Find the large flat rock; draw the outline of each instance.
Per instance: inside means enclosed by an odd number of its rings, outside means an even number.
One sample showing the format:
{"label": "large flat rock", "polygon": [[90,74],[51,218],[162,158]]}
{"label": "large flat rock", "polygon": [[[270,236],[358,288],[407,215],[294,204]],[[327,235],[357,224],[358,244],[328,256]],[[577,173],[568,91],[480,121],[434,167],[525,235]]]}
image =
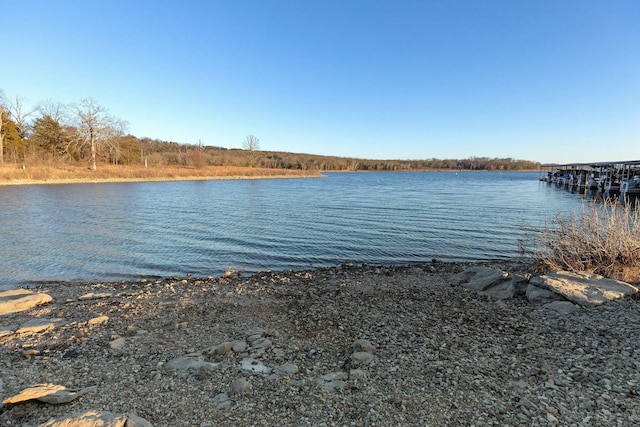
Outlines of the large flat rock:
{"label": "large flat rock", "polygon": [[70,390],[63,386],[51,384],[38,384],[23,390],[18,394],[12,397],[3,400],[3,404],[14,404],[31,400],[37,400],[45,403],[58,404],[67,403],[91,391],[95,390],[95,387],[89,387],[79,390]]}
{"label": "large flat rock", "polygon": [[604,278],[603,276],[582,272],[577,273],[564,271],[560,271],[532,278],[529,284],[545,289],[549,290],[564,297],[570,301],[583,306],[594,306],[602,304],[605,302],[629,296],[638,293],[640,289],[627,283],[617,280]]}
{"label": "large flat rock", "polygon": [[70,415],[70,416],[55,420],[51,420],[40,425],[40,427],[153,427],[150,422],[133,414],[116,414],[106,411],[99,411],[89,410],[91,411],[78,412]]}
{"label": "large flat rock", "polygon": [[23,289],[19,289],[17,290],[12,290],[0,292],[0,315],[8,314],[27,310],[38,305],[44,304],[52,301],[52,297],[50,295],[42,293],[35,293],[31,291]]}

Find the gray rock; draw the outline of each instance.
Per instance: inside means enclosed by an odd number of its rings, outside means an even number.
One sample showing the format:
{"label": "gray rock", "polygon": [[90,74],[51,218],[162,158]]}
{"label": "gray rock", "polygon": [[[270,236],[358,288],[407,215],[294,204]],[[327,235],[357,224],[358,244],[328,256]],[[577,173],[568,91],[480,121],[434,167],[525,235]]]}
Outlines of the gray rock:
{"label": "gray rock", "polygon": [[246,331],[246,335],[249,337],[255,335],[263,336],[264,335],[266,331],[262,328],[258,327],[254,327]]}
{"label": "gray rock", "polygon": [[211,355],[225,355],[231,352],[233,347],[234,342],[224,342],[220,344],[219,345],[210,347],[203,352],[204,354]]}
{"label": "gray rock", "polygon": [[353,352],[361,352],[372,353],[374,352],[374,348],[373,346],[368,340],[364,339],[359,339],[354,342],[352,346]]}
{"label": "gray rock", "polygon": [[21,289],[17,290],[11,290],[0,292],[0,315],[1,315],[24,311],[39,305],[52,301],[52,297],[47,294],[41,293],[35,293],[29,290]]}
{"label": "gray rock", "polygon": [[75,390],[67,389],[63,386],[51,384],[39,384],[23,390],[18,394],[12,397],[3,400],[3,404],[13,404],[33,400],[37,400],[45,403],[56,404],[61,404],[70,402],[87,393],[96,389],[96,387],[89,387],[82,389]]}
{"label": "gray rock", "polygon": [[124,337],[120,337],[113,340],[109,343],[110,348],[114,350],[119,350],[123,349],[126,344],[126,340]]}
{"label": "gray rock", "polygon": [[460,285],[476,291],[483,291],[504,281],[509,277],[508,273],[498,269],[481,266],[473,267],[453,276],[450,280],[451,284],[458,286]]}
{"label": "gray rock", "polygon": [[516,289],[515,282],[509,278],[508,280],[499,283],[486,289],[483,291],[479,291],[478,294],[501,300],[514,298],[516,294]]}
{"label": "gray rock", "polygon": [[526,297],[530,302],[540,304],[544,304],[549,303],[555,301],[566,301],[565,298],[549,290],[541,288],[537,286],[530,282],[527,288]]}
{"label": "gray rock", "polygon": [[261,361],[251,358],[246,358],[241,361],[241,369],[248,372],[262,374],[271,374],[271,369],[264,365]]}
{"label": "gray rock", "polygon": [[358,369],[351,369],[349,372],[349,378],[352,379],[358,379],[362,378],[366,375],[365,372],[365,371]]}
{"label": "gray rock", "polygon": [[196,357],[192,356],[182,356],[173,359],[166,363],[166,368],[177,371],[182,373],[192,371],[205,370],[210,371],[216,368],[220,363],[207,362]]}
{"label": "gray rock", "polygon": [[333,372],[322,375],[319,379],[326,382],[330,381],[339,380],[346,380],[348,377],[347,373],[343,371],[335,371],[337,372]]}
{"label": "gray rock", "polygon": [[350,357],[351,362],[352,366],[357,367],[370,364],[371,363],[373,359],[373,355],[371,353],[365,352],[354,352]]}
{"label": "gray rock", "polygon": [[344,389],[346,385],[346,381],[338,380],[332,380],[334,381],[324,382],[318,385],[323,389],[328,392],[333,392],[340,391],[344,390]]}
{"label": "gray rock", "polygon": [[526,292],[529,282],[529,277],[517,274],[511,274],[508,281],[513,281],[515,289],[515,296],[525,296]]}
{"label": "gray rock", "polygon": [[532,278],[530,283],[541,288],[547,289],[557,294],[561,295],[566,299],[580,305],[587,306],[594,306],[602,304],[605,302],[621,298],[635,294],[640,291],[637,287],[621,281],[605,278],[601,276],[584,272],[573,273],[573,272],[560,271]]}
{"label": "gray rock", "polygon": [[237,354],[245,352],[247,349],[247,343],[244,341],[234,341],[232,347],[233,352]]}
{"label": "gray rock", "polygon": [[570,314],[576,312],[580,310],[579,306],[576,305],[569,301],[554,301],[543,305],[543,308],[552,310],[559,314],[564,315]]}
{"label": "gray rock", "polygon": [[249,393],[252,389],[252,384],[244,378],[239,378],[235,380],[231,384],[229,393],[231,396],[238,395],[243,395]]}
{"label": "gray rock", "polygon": [[133,414],[116,414],[105,411],[85,411],[74,413],[69,416],[55,420],[50,420],[40,425],[40,427],[153,427],[150,422]]}
{"label": "gray rock", "polygon": [[295,364],[291,363],[287,363],[282,365],[281,365],[274,368],[274,373],[281,376],[290,376],[296,374],[299,370],[298,366]]}
{"label": "gray rock", "polygon": [[232,403],[231,401],[228,393],[220,393],[213,398],[213,403],[215,403],[218,410],[225,410],[230,408]]}
{"label": "gray rock", "polygon": [[267,338],[259,338],[251,343],[251,347],[256,350],[259,349],[265,349],[265,350],[272,346],[272,341]]}

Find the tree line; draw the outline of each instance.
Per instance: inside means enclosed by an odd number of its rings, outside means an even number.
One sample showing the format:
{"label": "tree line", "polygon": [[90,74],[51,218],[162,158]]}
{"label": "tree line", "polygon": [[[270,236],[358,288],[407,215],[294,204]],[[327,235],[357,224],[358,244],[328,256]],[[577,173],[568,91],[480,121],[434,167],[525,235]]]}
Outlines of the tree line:
{"label": "tree line", "polygon": [[94,171],[100,164],[129,165],[143,165],[147,167],[179,166],[197,168],[212,166],[230,166],[329,171],[401,171],[424,170],[475,170],[498,171],[531,170],[540,168],[538,162],[508,158],[471,157],[464,159],[382,160],[363,159],[285,152],[261,151],[258,138],[250,134],[243,143],[243,149],[230,149],[222,147],[207,145],[200,141],[194,144],[187,144],[135,136],[127,133],[128,123],[109,114],[107,110],[91,97],[72,104],[64,104],[49,100],[28,108],[21,97],[8,98],[0,89],[0,165],[7,164],[21,165],[25,167],[43,165],[85,164]]}

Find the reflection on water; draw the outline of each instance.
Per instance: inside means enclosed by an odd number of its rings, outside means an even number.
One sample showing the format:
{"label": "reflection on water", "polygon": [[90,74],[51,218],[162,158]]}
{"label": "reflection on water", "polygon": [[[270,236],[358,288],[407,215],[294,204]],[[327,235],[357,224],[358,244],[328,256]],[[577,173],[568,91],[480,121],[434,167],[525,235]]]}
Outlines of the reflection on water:
{"label": "reflection on water", "polygon": [[393,264],[428,261],[433,258],[444,260],[479,260],[508,258],[517,254],[517,241],[526,227],[541,225],[560,211],[580,209],[583,198],[538,182],[538,173],[332,173],[320,179],[252,180],[106,184],[48,185],[0,187],[0,252],[2,256],[0,288],[43,281],[91,280],[95,281],[192,274],[196,276],[219,275],[227,269],[254,271],[261,269],[286,270],[336,265],[342,262]]}

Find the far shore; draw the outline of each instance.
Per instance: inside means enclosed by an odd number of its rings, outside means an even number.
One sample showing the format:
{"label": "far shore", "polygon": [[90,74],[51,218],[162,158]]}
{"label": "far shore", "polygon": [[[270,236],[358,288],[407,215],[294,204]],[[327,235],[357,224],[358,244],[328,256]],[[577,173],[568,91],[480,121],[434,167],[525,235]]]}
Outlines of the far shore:
{"label": "far shore", "polygon": [[[105,166],[95,171],[80,167],[68,168],[40,167],[32,167],[25,170],[5,167],[0,167],[0,186],[45,185],[78,184],[155,182],[196,181],[285,179],[296,178],[314,178],[325,177],[324,173],[355,173],[378,172],[383,171],[331,171],[309,170],[269,169],[245,167],[212,167],[199,169],[187,168],[154,168],[146,169],[137,167]],[[438,172],[451,173],[468,172],[472,173],[485,172],[537,172],[537,170],[499,171],[444,169],[426,169],[420,170],[385,171],[383,172]]]}
{"label": "far shore", "polygon": [[88,179],[83,178],[79,179],[62,179],[40,180],[26,179],[18,180],[0,181],[0,186],[46,185],[77,184],[114,183],[172,182],[185,181],[204,181],[227,180],[253,180],[276,179],[313,178],[319,178],[323,175],[301,175],[297,176],[291,175],[263,175],[252,176],[236,175],[230,175],[228,176],[201,176],[192,177],[188,176],[180,177],[160,177],[138,178],[110,178]]}
{"label": "far shore", "polygon": [[0,167],[0,186],[58,184],[109,183],[154,182],[226,180],[242,180],[300,178],[322,177],[320,171],[274,169],[243,167],[229,167],[225,166],[217,167],[190,168],[186,167],[156,167],[148,168],[133,166],[123,166],[103,165],[95,171],[83,166],[65,167],[58,167],[40,166],[23,169],[12,167]]}

